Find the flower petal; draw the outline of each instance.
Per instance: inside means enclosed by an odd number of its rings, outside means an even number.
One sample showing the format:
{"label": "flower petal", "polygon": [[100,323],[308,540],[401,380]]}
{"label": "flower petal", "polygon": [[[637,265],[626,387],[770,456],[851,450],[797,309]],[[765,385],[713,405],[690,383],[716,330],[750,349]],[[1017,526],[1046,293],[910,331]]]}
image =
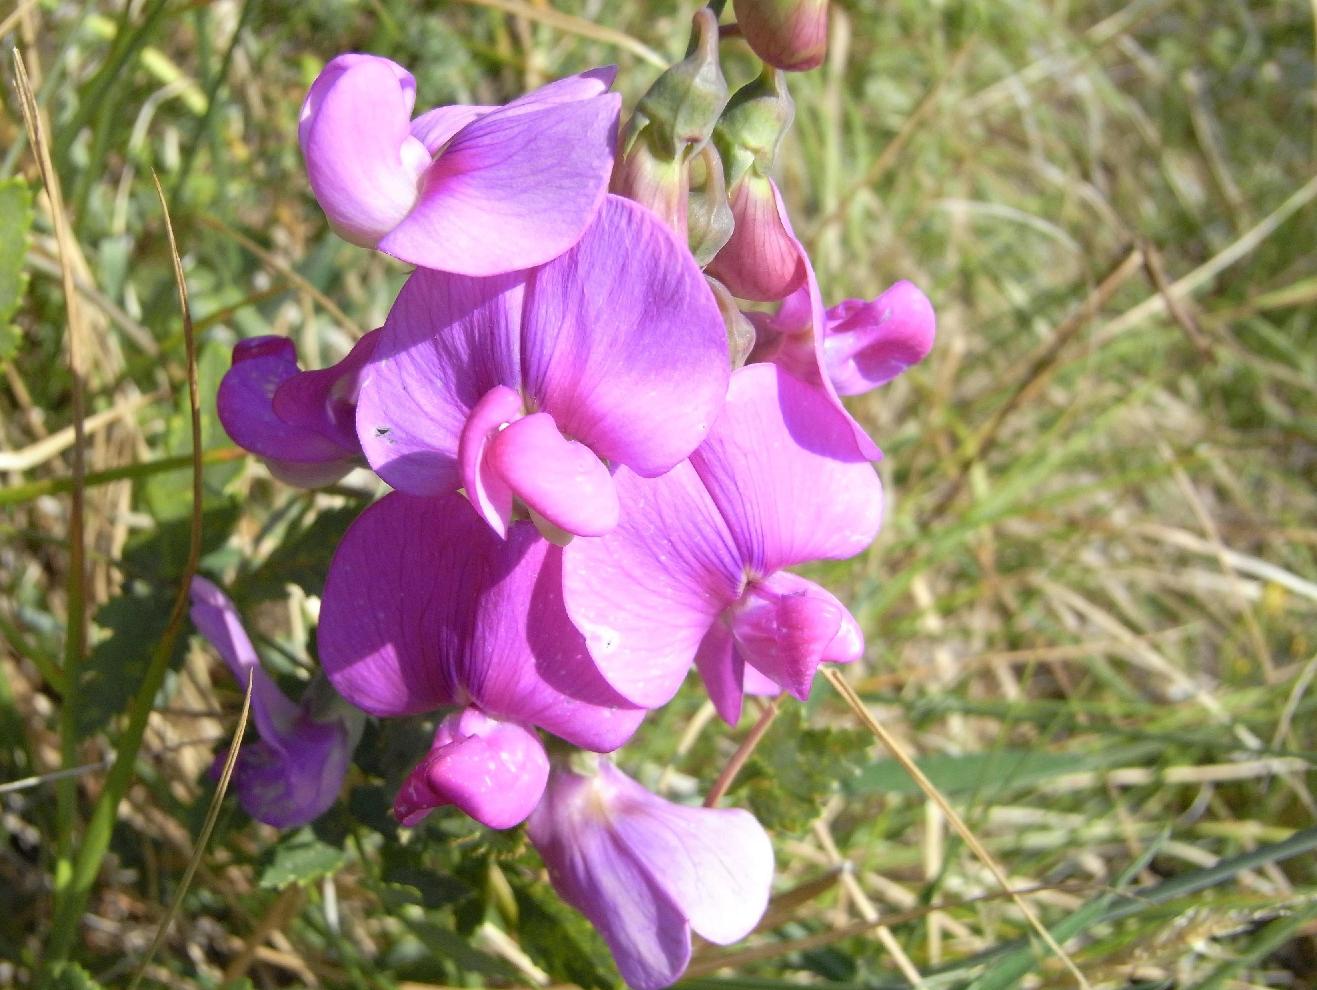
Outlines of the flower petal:
{"label": "flower petal", "polygon": [[318,722],[301,714],[284,739],[272,740],[263,736],[262,740],[242,746],[235,769],[233,785],[240,803],[251,817],[278,828],[290,828],[309,823],[329,809],[338,797],[349,765],[353,747],[350,731],[343,722]]}
{"label": "flower petal", "polygon": [[420,115],[411,121],[410,134],[423,144],[431,155],[437,155],[449,140],[464,127],[488,113],[499,108],[493,106],[457,104],[435,108]]}
{"label": "flower petal", "polygon": [[214,583],[197,574],[190,584],[190,616],[199,633],[214,647],[229,668],[240,688],[245,691],[250,677],[252,681],[252,715],[258,731],[264,739],[274,740],[288,733],[298,714],[298,707],[287,698],[264,669],[233,602]]}
{"label": "flower petal", "polygon": [[361,246],[373,246],[407,216],[418,196],[418,183],[431,161],[429,151],[410,132],[410,117],[415,98],[415,83],[410,73],[385,58],[350,53],[330,61],[312,86],[300,114],[299,137],[312,189],[333,228],[346,239]]}
{"label": "flower petal", "polygon": [[523,404],[519,394],[506,386],[498,385],[485,394],[475,406],[462,431],[458,453],[461,484],[477,511],[499,536],[506,536],[514,506],[514,493],[508,483],[490,463],[487,454],[490,443],[503,428],[522,416]]}
{"label": "flower petal", "polygon": [[732,190],[731,206],[735,223],[732,236],[706,268],[706,273],[722,282],[734,295],[742,299],[771,302],[783,299],[802,285],[806,277],[802,250],[778,207],[780,196],[772,180],[748,173]]}
{"label": "flower petal", "polygon": [[371,467],[394,488],[416,495],[440,495],[459,487],[458,455],[462,433],[478,401],[496,385],[519,389],[519,326],[523,287],[518,277],[474,279],[419,268],[406,281],[387,319],[363,376],[358,399],[357,433]]}
{"label": "flower petal", "polygon": [[550,880],[560,897],[588,918],[604,938],[626,983],[634,990],[659,990],[674,983],[688,966],[691,950],[690,927],[667,893],[654,880],[652,876],[611,833],[597,810],[593,781],[574,774],[553,771],[541,803],[528,820],[528,834],[548,868]]}
{"label": "flower petal", "polygon": [[752,583],[736,608],[732,622],[732,632],[738,653],[748,664],[802,701],[807,700],[818,665],[825,660],[854,660],[862,653],[863,641],[858,626],[843,604],[827,590],[811,581],[786,572],[778,572],[763,580]]}
{"label": "flower petal", "polygon": [[743,570],[729,531],[689,462],[683,462],[661,477],[647,480],[622,467],[613,475],[622,509],[619,525],[604,537],[575,540],[563,550],[563,583],[568,614],[583,634],[593,660],[608,683],[633,702],[652,708],[668,702],[681,685],[704,637],[720,613],[740,596]]}
{"label": "flower petal", "polygon": [[550,100],[495,109],[475,120],[454,134],[426,174],[415,208],[378,242],[380,249],[414,264],[469,275],[494,275],[541,265],[572,247],[592,220],[605,194],[612,165],[620,96],[607,93],[568,102]]}
{"label": "flower petal", "polygon": [[837,391],[843,395],[861,394],[893,379],[924,358],[931,349],[935,335],[936,317],[929,299],[909,281],[898,281],[873,301],[847,300],[827,310],[824,345],[827,373]]}
{"label": "flower petal", "polygon": [[665,891],[698,934],[716,944],[726,945],[741,939],[753,929],[767,908],[774,867],[774,855],[769,837],[753,815],[740,809],[715,809],[680,805],[657,797],[604,760],[600,762],[600,785],[614,790],[608,801],[610,828],[635,860],[643,865],[656,884]]}
{"label": "flower petal", "polygon": [[725,405],[708,438],[690,460],[734,538],[741,558],[755,573],[765,576],[786,566],[827,558],[848,558],[866,548],[878,533],[883,513],[882,487],[874,468],[856,454],[849,420],[823,394],[771,363],[750,365],[734,373]]}
{"label": "flower petal", "polygon": [[226,432],[242,448],[272,461],[317,465],[343,461],[351,457],[351,451],[320,431],[302,424],[285,422],[274,410],[273,399],[279,387],[300,375],[293,342],[285,337],[261,336],[240,341],[234,348],[233,363],[221,381],[216,400],[218,416]]}
{"label": "flower petal", "polygon": [[548,759],[536,733],[516,723],[495,721],[475,708],[467,708],[443,720],[436,731],[434,744],[428,756],[409,774],[395,801],[395,816],[405,825],[414,826],[434,807],[451,804],[486,826],[498,829],[510,828],[526,819],[542,797],[549,770]]}
{"label": "flower petal", "polygon": [[518,497],[537,513],[566,532],[582,536],[596,536],[606,533],[616,526],[619,516],[618,495],[608,470],[587,446],[563,437],[551,416],[545,413],[535,413],[513,423],[496,435],[489,447],[488,457],[490,465]]}
{"label": "flower petal", "polygon": [[454,588],[479,586],[486,578],[488,564],[470,554],[463,534],[480,534],[489,530],[459,495],[424,500],[393,492],[367,508],[348,528],[333,557],[326,580],[317,637],[322,664],[335,689],[351,703],[376,716],[399,716],[423,713],[458,700],[454,671],[471,623],[469,594],[454,594]]}
{"label": "flower petal", "polygon": [[712,294],[686,248],[648,210],[610,194],[593,225],[572,250],[532,274],[527,289],[523,354],[527,398],[553,416],[563,434],[586,443],[596,454],[648,476],[659,475],[687,456],[705,435],[723,400],[728,374],[726,331]]}
{"label": "flower petal", "polygon": [[[721,616],[709,629],[699,646],[695,659],[696,666],[717,714],[729,725],[735,726],[741,717],[746,680],[751,670],[734,647],[731,630]],[[773,694],[780,692],[774,682]]]}
{"label": "flower petal", "polygon": [[274,392],[272,404],[275,414],[288,425],[318,432],[331,440],[345,452],[360,453],[360,445],[356,434],[355,417],[360,374],[371,356],[380,331],[374,330],[360,338],[344,358],[329,368],[302,372],[283,380]]}

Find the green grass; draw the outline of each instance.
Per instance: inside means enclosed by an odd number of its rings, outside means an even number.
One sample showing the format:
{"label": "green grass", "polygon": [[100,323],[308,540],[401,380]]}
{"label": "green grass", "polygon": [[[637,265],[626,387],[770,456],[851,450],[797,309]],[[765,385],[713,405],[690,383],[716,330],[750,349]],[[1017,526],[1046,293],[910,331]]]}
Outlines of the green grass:
{"label": "green grass", "polygon": [[[829,302],[912,278],[939,309],[939,343],[926,364],[854,406],[884,448],[890,508],[883,536],[862,559],[816,568],[861,617],[870,645],[849,680],[950,801],[1095,988],[1305,987],[1317,980],[1317,809],[1311,793],[1317,749],[1317,205],[1317,80],[1312,3],[1251,0],[844,0],[836,8],[829,63],[792,81],[798,116],[778,173]],[[315,661],[306,631],[332,543],[366,493],[358,478],[326,494],[295,493],[232,452],[213,414],[213,392],[239,336],[285,332],[310,364],[327,364],[386,314],[404,269],[334,238],[308,193],[294,136],[301,95],[324,61],[345,49],[385,53],[416,72],[422,103],[499,102],[556,75],[617,61],[629,106],[657,71],[627,46],[468,3],[56,3],[38,0],[5,29],[32,72],[76,242],[88,414],[85,591],[92,646],[68,682],[70,492],[68,316],[52,219],[11,85],[0,120],[0,293],[16,294],[15,334],[0,296],[0,454],[0,496],[0,781],[40,780],[0,791],[0,983],[31,985],[61,938],[77,962],[52,980],[127,984],[179,888],[214,789],[203,772],[235,723],[242,697],[203,649],[159,642],[187,557],[191,492],[184,339],[153,169],[167,193],[193,305],[203,417],[203,568],[233,588],[280,677],[302,678]],[[607,986],[613,978],[601,942],[551,897],[517,836],[488,836],[447,815],[403,841],[385,810],[424,729],[391,724],[368,731],[349,799],[309,832],[280,838],[227,803],[145,985],[526,986],[537,979]],[[729,795],[775,825],[778,901],[765,928],[731,950],[701,947],[689,987],[758,990],[805,982],[846,987],[1064,987],[1075,982],[928,800],[821,679],[803,713],[786,704]],[[630,772],[685,796],[706,790],[749,729],[709,723],[676,747],[702,704],[693,684],[620,757]],[[79,925],[55,924],[55,888],[82,847],[152,653],[168,666],[123,803]],[[692,3],[611,4],[558,0],[551,7],[621,33],[669,58],[681,54]],[[1169,316],[1137,248],[1154,257],[1179,303]],[[725,68],[734,84],[750,78],[752,61],[731,43]],[[26,250],[21,191],[31,189],[35,216]],[[88,767],[61,783],[45,777],[66,764]],[[60,716],[71,687],[78,717]]]}

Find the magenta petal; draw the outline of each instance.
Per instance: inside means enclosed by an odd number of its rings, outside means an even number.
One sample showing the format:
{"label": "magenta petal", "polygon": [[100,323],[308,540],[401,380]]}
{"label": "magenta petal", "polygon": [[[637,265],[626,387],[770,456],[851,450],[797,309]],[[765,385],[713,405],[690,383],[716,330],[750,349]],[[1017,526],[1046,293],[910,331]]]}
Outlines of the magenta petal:
{"label": "magenta petal", "polygon": [[590,98],[496,109],[473,121],[454,134],[427,173],[415,208],[379,242],[380,249],[417,265],[477,276],[504,273],[543,264],[571,247],[590,223],[605,193],[611,171],[620,98],[615,94],[601,94]]}
{"label": "magenta petal", "polygon": [[773,850],[768,835],[752,815],[743,810],[690,807],[663,800],[636,783],[605,760],[600,763],[601,784],[614,790],[609,800],[611,826],[616,836],[638,862],[645,863],[655,882],[667,893],[698,935],[723,946],[741,939],[753,929],[767,908],[774,866]]}
{"label": "magenta petal", "polygon": [[499,829],[510,828],[526,819],[541,798],[549,772],[548,756],[535,733],[516,723],[495,721],[475,708],[467,708],[440,722],[430,754],[410,773],[395,801],[395,814],[404,825],[415,825],[434,807],[451,804],[486,826]]}
{"label": "magenta petal", "polygon": [[617,73],[617,66],[603,66],[551,82],[509,103],[503,109],[509,113],[521,112],[546,106],[587,100],[604,95],[611,87]]}
{"label": "magenta petal", "polygon": [[394,492],[369,507],[351,524],[334,554],[326,580],[317,637],[322,664],[335,689],[352,704],[376,716],[416,715],[455,701],[457,690],[453,670],[463,645],[460,637],[470,626],[469,604],[464,596],[454,593],[450,583],[482,580],[484,568],[471,562],[461,532],[486,528],[460,496],[421,500]]}
{"label": "magenta petal", "polygon": [[458,452],[461,483],[476,510],[500,536],[506,536],[512,517],[514,492],[495,467],[490,464],[487,454],[490,443],[500,430],[522,416],[523,405],[520,395],[513,389],[500,385],[487,392],[476,405],[462,432]]}
{"label": "magenta petal", "polygon": [[[753,669],[746,666],[743,659],[735,649],[730,628],[720,616],[709,629],[699,646],[695,658],[695,664],[717,714],[729,725],[736,725],[742,712],[746,678]],[[780,692],[774,682],[773,694]]]}
{"label": "magenta petal", "polygon": [[748,173],[732,190],[731,204],[735,225],[732,236],[706,268],[707,274],[721,281],[733,295],[743,299],[769,302],[783,299],[802,285],[806,277],[802,250],[778,209],[779,195],[772,180]]}
{"label": "magenta petal", "polygon": [[519,334],[522,286],[518,277],[474,279],[419,268],[406,281],[382,329],[373,354],[362,375],[356,421],[360,444],[372,468],[393,487],[415,495],[437,495],[455,490],[462,482],[457,465],[462,434],[478,402],[495,386],[520,387]]}
{"label": "magenta petal", "polygon": [[909,281],[899,281],[871,302],[847,300],[827,310],[824,349],[828,376],[841,395],[861,394],[898,376],[909,367],[923,360],[932,347],[936,325],[934,310],[926,296]]}
{"label": "magenta petal", "polygon": [[807,700],[816,670],[840,636],[836,651],[843,653],[853,648],[852,634],[859,631],[853,620],[843,633],[843,618],[849,618],[847,610],[833,595],[813,582],[786,572],[778,572],[765,579],[752,583],[735,609],[732,621],[732,631],[737,651],[745,661],[803,702]]}
{"label": "magenta petal", "polygon": [[242,448],[272,461],[285,461],[296,464],[318,464],[345,460],[352,452],[319,430],[284,421],[275,411],[273,401],[277,390],[285,383],[300,375],[293,343],[285,337],[263,336],[241,341],[235,346],[232,365],[222,380],[216,397],[217,413],[226,432]]}
{"label": "magenta petal", "polygon": [[634,990],[661,990],[675,982],[687,968],[691,951],[690,928],[684,916],[645,866],[638,862],[610,829],[596,797],[595,781],[569,773],[552,772],[542,801],[528,820],[528,834],[545,863],[557,894],[588,918],[604,938],[626,983]]}
{"label": "magenta petal", "polygon": [[564,531],[581,536],[596,536],[606,533],[617,525],[619,513],[618,496],[608,470],[588,447],[563,437],[550,415],[536,412],[513,423],[497,435],[490,444],[488,456],[490,465],[518,497],[537,513]]}
{"label": "magenta petal", "polygon": [[488,113],[499,108],[492,106],[459,104],[435,108],[411,120],[410,131],[411,135],[421,142],[431,155],[438,154],[449,140],[464,127]]}
{"label": "magenta petal", "polygon": [[883,513],[882,487],[873,467],[855,454],[850,421],[822,394],[773,364],[754,364],[735,372],[722,412],[706,440],[690,460],[734,538],[742,559],[755,573],[766,575],[786,566],[826,558],[846,559],[866,548],[878,533]]}
{"label": "magenta petal", "polygon": [[410,74],[386,58],[353,54],[331,60],[311,88],[301,112],[299,136],[311,186],[332,227],[345,239],[363,246],[373,246],[406,216],[418,198],[418,182],[430,164],[430,154],[422,143],[410,135],[410,117],[415,98],[415,84]]}
{"label": "magenta petal", "polygon": [[613,475],[623,513],[617,528],[603,537],[575,540],[563,550],[563,579],[567,611],[584,638],[601,674],[619,693],[638,704],[654,708],[669,701],[679,688],[707,631],[724,609],[740,597],[743,570],[731,536],[691,465],[684,461],[660,478],[645,479],[624,468]]}
{"label": "magenta petal", "polygon": [[319,722],[302,713],[283,739],[263,737],[258,741],[244,744],[235,767],[233,786],[240,803],[251,817],[278,828],[292,828],[311,822],[330,808],[338,796],[348,769],[354,744],[351,732],[343,721]]}
{"label": "magenta petal", "polygon": [[[778,683],[765,675],[752,666],[743,664],[743,691],[745,695],[769,697],[776,697],[782,693],[782,689]],[[840,639],[848,631],[843,619],[843,630],[837,634]],[[825,655],[824,660],[834,660],[839,658]]]}
{"label": "magenta petal", "polygon": [[595,221],[573,250],[533,273],[527,289],[523,356],[527,397],[553,416],[561,432],[590,446],[600,456],[650,477],[668,470],[700,444],[721,405],[728,376],[726,332],[715,301],[688,250],[648,210],[610,194]]}
{"label": "magenta petal", "polygon": [[360,445],[356,434],[355,417],[360,374],[373,352],[380,330],[374,330],[360,338],[344,358],[330,368],[302,372],[283,381],[275,391],[272,405],[277,416],[289,425],[315,431],[332,440],[346,452],[360,452]]}

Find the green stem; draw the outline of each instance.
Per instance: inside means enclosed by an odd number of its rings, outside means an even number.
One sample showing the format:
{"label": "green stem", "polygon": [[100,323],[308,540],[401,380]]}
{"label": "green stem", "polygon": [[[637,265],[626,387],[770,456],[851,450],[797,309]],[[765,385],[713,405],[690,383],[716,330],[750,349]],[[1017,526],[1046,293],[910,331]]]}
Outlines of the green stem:
{"label": "green stem", "polygon": [[[180,455],[126,465],[87,474],[84,479],[85,487],[93,487],[121,480],[145,478],[158,474],[184,469],[193,465],[192,455]],[[73,479],[64,477],[29,482],[0,490],[0,507],[24,503],[45,495],[67,492],[73,488]],[[201,455],[200,462],[204,465],[227,462],[247,456],[246,450],[230,446],[208,450]]]}

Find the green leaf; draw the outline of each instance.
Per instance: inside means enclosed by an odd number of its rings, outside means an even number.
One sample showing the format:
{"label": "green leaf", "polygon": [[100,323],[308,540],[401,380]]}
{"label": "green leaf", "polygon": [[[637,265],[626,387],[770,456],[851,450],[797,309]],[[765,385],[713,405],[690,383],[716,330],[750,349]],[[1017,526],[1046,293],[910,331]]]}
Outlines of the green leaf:
{"label": "green leaf", "polygon": [[101,985],[84,969],[75,963],[61,962],[52,969],[48,980],[45,984],[48,990],[100,990]]}
{"label": "green leaf", "polygon": [[[94,617],[96,624],[109,632],[92,649],[80,672],[78,716],[78,736],[85,738],[103,729],[112,718],[126,709],[146,674],[152,651],[165,633],[173,605],[173,592],[162,589],[135,591],[130,588],[126,593],[102,606]],[[180,663],[186,644],[186,637],[180,636],[176,640],[170,666]]]}
{"label": "green leaf", "polygon": [[14,356],[21,341],[21,332],[11,322],[26,287],[28,277],[24,265],[33,217],[31,191],[21,177],[0,181],[0,360],[8,360]]}
{"label": "green leaf", "polygon": [[273,848],[269,863],[260,875],[259,886],[268,889],[282,889],[292,884],[306,884],[337,872],[348,861],[347,853],[341,848],[330,845],[318,839],[310,829],[302,829],[281,838]]}
{"label": "green leaf", "polygon": [[868,757],[870,737],[861,730],[808,727],[804,708],[788,704],[778,717],[731,791],[746,802],[768,831],[802,832],[816,819],[828,797],[850,782]]}
{"label": "green leaf", "polygon": [[555,983],[576,985],[584,990],[606,990],[615,984],[608,965],[598,956],[588,951],[587,946],[597,946],[600,940],[591,934],[588,924],[577,914],[568,910],[556,898],[536,896],[544,889],[518,885],[514,890],[518,914],[518,942],[534,961],[552,977]]}

